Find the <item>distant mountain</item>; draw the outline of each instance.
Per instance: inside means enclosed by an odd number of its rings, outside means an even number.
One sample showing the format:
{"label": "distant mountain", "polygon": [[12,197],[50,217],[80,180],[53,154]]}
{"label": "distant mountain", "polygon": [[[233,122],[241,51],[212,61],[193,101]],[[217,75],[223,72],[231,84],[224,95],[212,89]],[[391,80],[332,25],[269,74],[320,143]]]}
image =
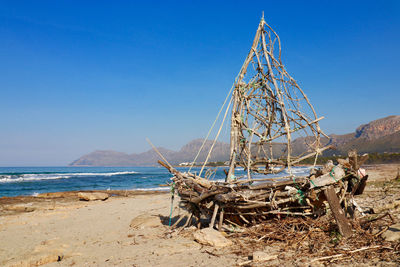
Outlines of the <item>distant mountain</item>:
{"label": "distant mountain", "polygon": [[71,166],[127,166],[131,165],[130,155],[129,155],[125,153],[113,151],[109,151],[103,150],[105,151],[95,151],[91,153],[85,155],[74,161],[69,165]]}
{"label": "distant mountain", "polygon": [[385,118],[379,119],[363,125],[359,126],[356,130],[356,138],[360,138],[368,140],[375,140],[386,136],[391,135],[399,131],[400,131],[400,116],[390,116]]}
{"label": "distant mountain", "polygon": [[[400,116],[390,116],[385,118],[379,119],[363,125],[359,126],[354,133],[339,135],[331,134],[330,139],[324,138],[322,140],[323,144],[332,144],[336,149],[328,151],[324,155],[346,155],[348,150],[355,149],[361,153],[367,153],[376,152],[380,153],[387,152],[400,152]],[[83,156],[71,163],[70,166],[146,166],[155,165],[159,157],[153,150],[137,154],[130,154],[113,151],[96,151]],[[194,159],[202,144],[203,139],[195,139],[182,147],[179,151],[174,151],[163,148],[157,148],[171,164],[178,164],[182,162],[190,162]],[[221,142],[217,142],[210,157],[209,161],[213,162],[218,161],[227,161],[229,158],[229,144]],[[292,146],[293,154],[299,154],[306,149],[306,138],[298,138],[293,141]],[[208,140],[205,145],[197,160],[199,163],[204,161],[213,142]],[[285,152],[283,144],[277,143],[273,147],[274,155],[278,156]]]}
{"label": "distant mountain", "polygon": [[356,149],[360,153],[368,153],[375,152],[379,153],[388,152],[400,152],[400,116],[391,116],[372,121],[370,123],[359,126],[356,130],[355,133],[342,135],[331,135],[331,143],[337,148],[334,150],[330,150],[325,154],[329,155],[335,154],[340,155],[345,155],[350,149]]}
{"label": "distant mountain", "polygon": [[[152,150],[137,154],[129,154],[113,151],[96,151],[83,156],[71,163],[70,166],[146,166],[155,165],[160,158],[157,153]],[[182,147],[179,151],[173,151],[163,148],[157,148],[166,159],[172,164],[178,164],[182,162],[190,162],[194,159],[202,144],[203,140],[201,139],[195,139]],[[229,158],[229,144],[221,142],[216,142],[209,161],[215,162],[216,161],[227,161]],[[207,140],[199,156],[197,161],[201,162],[206,160],[206,158],[213,141]]]}

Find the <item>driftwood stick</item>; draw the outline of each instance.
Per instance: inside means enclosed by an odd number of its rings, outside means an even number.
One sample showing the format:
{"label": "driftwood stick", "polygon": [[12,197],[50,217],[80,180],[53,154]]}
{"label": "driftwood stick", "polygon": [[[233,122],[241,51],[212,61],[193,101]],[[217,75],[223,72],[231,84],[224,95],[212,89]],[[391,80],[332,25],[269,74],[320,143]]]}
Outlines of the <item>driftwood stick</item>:
{"label": "driftwood stick", "polygon": [[[296,128],[292,130],[290,130],[290,133],[293,133],[298,131],[299,130],[303,129],[316,123],[325,118],[323,117],[321,117],[313,121],[305,123],[304,125],[301,125]],[[263,142],[270,142],[286,134],[287,133],[282,133],[268,139],[263,139]]]}
{"label": "driftwood stick", "polygon": [[233,225],[239,228],[241,228],[243,227],[227,219],[225,219],[226,221],[232,225]]}
{"label": "driftwood stick", "polygon": [[245,223],[250,224],[250,223],[243,215],[239,214],[239,216]]}
{"label": "driftwood stick", "polygon": [[334,217],[336,221],[340,232],[342,236],[347,237],[351,236],[352,234],[352,229],[350,224],[346,217],[344,212],[339,203],[339,200],[336,194],[333,186],[329,186],[328,188],[324,190],[325,197],[327,198],[330,208]]}
{"label": "driftwood stick", "polygon": [[164,167],[171,173],[175,175],[177,173],[179,172],[170,165],[168,164],[170,163],[166,163],[160,160],[157,161],[157,162]]}
{"label": "driftwood stick", "polygon": [[215,221],[219,207],[220,206],[216,203],[214,207],[214,210],[211,220],[209,227],[209,228],[213,228],[215,223]]}
{"label": "driftwood stick", "polygon": [[195,214],[197,221],[197,225],[196,225],[199,230],[201,227],[201,214],[199,210],[196,210]]}
{"label": "driftwood stick", "polygon": [[334,258],[339,258],[345,256],[349,254],[351,254],[362,251],[370,249],[374,249],[381,248],[381,246],[372,246],[370,247],[362,247],[362,248],[347,252],[348,253],[344,253],[328,256],[322,257],[311,260],[309,263],[310,264],[317,261],[333,259]]}
{"label": "driftwood stick", "polygon": [[358,155],[356,150],[352,150],[348,152],[349,161],[354,171],[357,171],[359,168],[358,159]]}
{"label": "driftwood stick", "polygon": [[148,137],[147,139],[146,137],[146,140],[152,147],[155,152],[166,162],[169,167],[173,167],[172,166],[165,158],[158,150],[151,142]]}
{"label": "driftwood stick", "polygon": [[[249,205],[239,205],[235,207],[238,209],[247,209],[258,208],[263,207],[272,206],[272,203],[270,202],[266,202],[262,203],[258,203]],[[294,200],[291,198],[286,198],[288,199],[284,199],[276,201],[275,202],[276,205],[284,204],[285,203],[291,202]]]}
{"label": "driftwood stick", "polygon": [[186,228],[186,227],[190,226],[192,219],[193,215],[193,211],[192,213],[190,213],[189,217],[188,217],[186,222],[185,223],[182,228]]}
{"label": "driftwood stick", "polygon": [[394,223],[395,222],[393,218],[389,212],[386,213],[380,216],[370,219],[365,220],[360,222],[361,225],[363,225],[367,223],[371,223],[371,222],[379,220],[387,216],[391,219],[392,223]]}
{"label": "driftwood stick", "polygon": [[175,228],[181,221],[185,216],[186,218],[186,214],[182,214],[179,218],[171,227],[171,228]]}
{"label": "driftwood stick", "polygon": [[334,146],[329,146],[331,145],[327,146],[318,150],[319,151],[313,152],[302,157],[293,161],[292,160],[292,164],[295,164],[300,162],[306,159],[314,156],[320,153],[321,153],[326,150],[334,148],[332,147]]}
{"label": "driftwood stick", "polygon": [[374,236],[378,236],[385,232],[389,229],[389,226],[384,227],[381,231],[377,232],[379,233],[374,234]]}
{"label": "driftwood stick", "polygon": [[216,191],[210,192],[203,194],[198,197],[192,199],[191,202],[197,204],[201,202],[202,201],[207,198],[218,194],[223,193],[223,191],[222,190],[218,190]]}
{"label": "driftwood stick", "polygon": [[218,228],[219,231],[222,231],[222,228],[224,216],[224,211],[222,206],[221,208],[219,219]]}
{"label": "driftwood stick", "polygon": [[[242,201],[253,202],[255,201],[258,202],[262,201],[264,203],[266,198],[268,200],[271,194],[271,191],[262,189],[256,190],[247,189],[243,189],[239,191],[233,191],[228,193],[222,194],[217,194],[215,197],[216,200],[223,203]],[[289,190],[285,191],[281,191],[283,192],[277,190],[274,194],[275,197],[289,197],[296,193],[294,192]]]}
{"label": "driftwood stick", "polygon": [[279,178],[279,180],[284,179],[288,179],[293,177],[291,176],[283,176],[281,177],[267,178],[253,179],[249,180],[251,181],[247,180],[239,180],[235,182],[231,183],[234,184],[242,184],[252,182],[270,181],[277,181]]}
{"label": "driftwood stick", "polygon": [[309,216],[313,214],[314,213],[306,212],[291,212],[287,211],[271,210],[273,211],[257,212],[229,212],[225,214],[230,215],[241,215],[260,216],[272,214],[281,215],[302,216]]}

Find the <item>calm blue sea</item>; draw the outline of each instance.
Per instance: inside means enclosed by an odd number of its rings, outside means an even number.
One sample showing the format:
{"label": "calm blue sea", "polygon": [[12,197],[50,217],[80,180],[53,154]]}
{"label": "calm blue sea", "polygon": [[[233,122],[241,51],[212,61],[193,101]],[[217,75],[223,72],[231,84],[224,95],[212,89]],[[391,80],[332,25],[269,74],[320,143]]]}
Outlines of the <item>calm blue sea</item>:
{"label": "calm blue sea", "polygon": [[[172,176],[164,167],[0,167],[0,197],[5,196],[33,195],[40,194],[38,193],[83,190],[169,190],[169,187],[160,187],[160,185],[169,182]],[[218,169],[211,179],[223,180],[225,177],[222,167]],[[309,167],[297,167],[294,171],[296,175],[302,175],[309,172]],[[237,169],[236,176],[245,175],[242,169]],[[199,172],[200,168],[193,168],[192,172]],[[177,168],[185,172],[188,168]]]}

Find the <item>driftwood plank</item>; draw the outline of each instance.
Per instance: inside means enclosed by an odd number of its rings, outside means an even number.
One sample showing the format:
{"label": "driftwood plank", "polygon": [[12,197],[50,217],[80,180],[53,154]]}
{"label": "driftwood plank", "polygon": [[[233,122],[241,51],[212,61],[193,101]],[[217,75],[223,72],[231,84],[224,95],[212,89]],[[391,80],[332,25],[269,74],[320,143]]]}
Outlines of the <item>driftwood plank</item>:
{"label": "driftwood plank", "polygon": [[334,166],[332,170],[331,171],[316,178],[310,180],[310,188],[320,187],[336,183],[340,180],[346,176],[345,172],[342,168],[338,166]]}
{"label": "driftwood plank", "polygon": [[344,212],[342,208],[340,207],[339,200],[336,194],[333,186],[330,186],[324,190],[324,193],[326,197],[333,215],[337,223],[339,228],[339,232],[345,237],[348,237],[352,235],[352,229],[350,224],[346,217]]}
{"label": "driftwood plank", "polygon": [[296,178],[285,181],[280,181],[272,182],[262,183],[252,186],[248,186],[248,188],[252,190],[259,189],[265,189],[281,187],[288,186],[286,185],[301,184],[308,180],[307,179],[306,177],[296,177]]}
{"label": "driftwood plank", "polygon": [[363,192],[365,188],[368,177],[368,175],[367,175],[362,178],[361,179],[357,185],[353,188],[352,193],[354,195],[361,195]]}

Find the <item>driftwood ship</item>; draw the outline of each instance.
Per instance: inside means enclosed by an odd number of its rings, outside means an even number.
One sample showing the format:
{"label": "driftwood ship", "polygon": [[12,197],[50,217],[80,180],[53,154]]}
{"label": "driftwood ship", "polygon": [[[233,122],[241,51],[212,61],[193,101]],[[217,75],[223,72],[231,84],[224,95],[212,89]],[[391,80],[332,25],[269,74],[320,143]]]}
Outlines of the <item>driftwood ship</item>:
{"label": "driftwood ship", "polygon": [[[224,182],[213,181],[202,175],[213,148],[221,130],[221,125],[202,168],[199,174],[178,171],[165,160],[159,162],[173,174],[173,185],[190,215],[181,217],[175,224],[186,218],[185,226],[190,225],[195,217],[199,228],[206,218],[210,227],[217,226],[220,231],[227,225],[252,225],[275,216],[323,216],[329,207],[337,222],[341,233],[345,236],[351,235],[351,227],[347,217],[352,217],[357,206],[353,199],[353,195],[362,193],[368,176],[359,167],[368,156],[359,157],[352,151],[347,159],[340,160],[336,166],[331,161],[321,168],[315,168],[318,157],[326,150],[330,148],[329,144],[323,145],[322,138],[327,137],[319,127],[319,121],[324,117],[318,117],[311,103],[296,81],[287,72],[281,60],[281,43],[278,35],[262,18],[258,26],[252,46],[221,110],[225,109],[223,122],[230,116],[230,152],[229,169],[225,170],[226,178]],[[310,158],[315,162],[308,176],[296,176],[292,171],[295,166]],[[302,153],[294,153],[293,139],[301,140],[306,148]],[[235,168],[242,167],[247,175],[236,176]],[[276,145],[284,143],[284,149],[277,152]],[[269,174],[274,174],[274,178],[270,178]]]}

